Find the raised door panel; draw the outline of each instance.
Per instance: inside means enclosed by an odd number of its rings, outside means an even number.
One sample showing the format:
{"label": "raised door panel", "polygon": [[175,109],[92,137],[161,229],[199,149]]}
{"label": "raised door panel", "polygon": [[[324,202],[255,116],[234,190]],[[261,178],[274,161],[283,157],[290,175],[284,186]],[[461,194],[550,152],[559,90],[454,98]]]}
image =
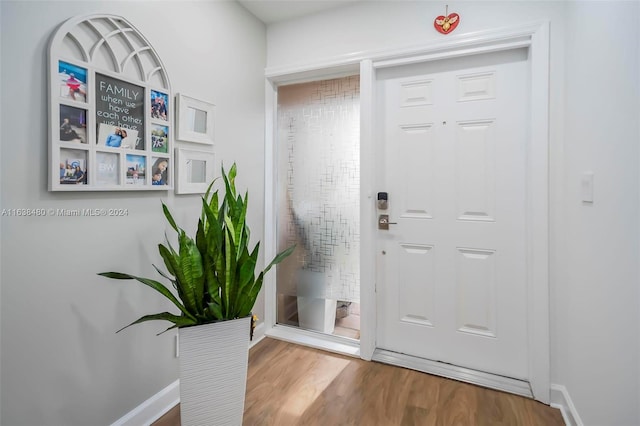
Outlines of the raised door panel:
{"label": "raised door panel", "polygon": [[495,124],[493,120],[481,120],[479,121],[469,121],[457,123],[456,141],[456,200],[458,220],[475,221],[495,221],[495,144],[493,128]]}
{"label": "raised door panel", "polygon": [[429,123],[423,124],[412,124],[400,125],[397,140],[397,162],[405,166],[398,168],[398,181],[401,192],[397,199],[401,201],[400,210],[400,218],[406,218],[429,219],[433,218],[435,179],[434,171],[438,160],[434,147],[434,134],[433,125]]}
{"label": "raised door panel", "polygon": [[435,289],[434,247],[430,245],[400,243],[399,248],[399,268],[400,274],[398,282],[398,308],[399,318],[402,322],[426,326],[434,326],[434,307],[437,302],[435,298]]}
{"label": "raised door panel", "polygon": [[457,330],[461,332],[479,335],[487,337],[496,337],[496,255],[495,251],[487,249],[457,248],[456,269],[457,273],[456,282],[456,306]]}

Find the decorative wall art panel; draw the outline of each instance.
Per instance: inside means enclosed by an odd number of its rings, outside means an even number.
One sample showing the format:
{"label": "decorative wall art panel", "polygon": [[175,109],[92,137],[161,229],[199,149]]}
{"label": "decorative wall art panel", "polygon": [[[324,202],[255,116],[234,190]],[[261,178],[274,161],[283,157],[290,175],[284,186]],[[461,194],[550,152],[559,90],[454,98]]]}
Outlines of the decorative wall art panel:
{"label": "decorative wall art panel", "polygon": [[[52,36],[49,47],[49,112],[50,116],[49,153],[49,191],[79,191],[163,190],[172,189],[173,179],[169,177],[173,170],[172,143],[173,112],[169,103],[171,91],[166,71],[157,53],[140,32],[124,18],[112,15],[92,15],[71,18],[60,26]],[[146,171],[157,162],[166,163],[162,171],[162,184],[157,184],[155,170]],[[81,164],[73,179],[69,169]]]}

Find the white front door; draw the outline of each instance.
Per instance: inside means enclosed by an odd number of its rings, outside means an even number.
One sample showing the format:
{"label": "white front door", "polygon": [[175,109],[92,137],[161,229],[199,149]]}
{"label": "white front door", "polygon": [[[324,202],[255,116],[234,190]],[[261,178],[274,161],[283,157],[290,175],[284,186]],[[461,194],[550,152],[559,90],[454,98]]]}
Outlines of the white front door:
{"label": "white front door", "polygon": [[376,79],[376,120],[378,128],[378,191],[388,192],[388,209],[376,213],[389,215],[389,230],[377,230],[377,290],[378,318],[376,339],[378,348],[481,371],[524,380],[528,378],[526,263],[526,152],[528,135],[529,89],[528,49],[506,51],[377,70]]}

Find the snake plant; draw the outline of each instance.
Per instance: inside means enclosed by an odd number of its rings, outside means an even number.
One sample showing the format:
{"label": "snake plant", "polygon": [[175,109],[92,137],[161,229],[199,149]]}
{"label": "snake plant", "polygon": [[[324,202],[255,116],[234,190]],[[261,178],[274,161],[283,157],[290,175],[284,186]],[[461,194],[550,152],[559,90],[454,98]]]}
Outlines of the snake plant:
{"label": "snake plant", "polygon": [[153,320],[165,320],[174,324],[165,330],[245,317],[249,315],[263,283],[264,275],[273,267],[292,253],[295,246],[280,252],[267,267],[256,276],[255,271],[259,250],[259,242],[250,250],[250,230],[246,223],[248,192],[242,197],[236,193],[235,182],[237,170],[235,163],[227,175],[222,167],[225,192],[221,200],[218,190],[212,192],[214,180],[202,199],[202,207],[195,240],[176,224],[167,206],[162,202],[163,212],[168,222],[178,235],[177,251],[167,240],[166,244],[159,244],[159,251],[169,275],[153,265],[160,275],[172,283],[177,296],[165,285],[155,280],[117,272],[104,272],[97,275],[120,280],[136,280],[154,289],[168,299],[180,310],[179,314],[164,312],[144,316],[122,328],[118,332],[132,325]]}

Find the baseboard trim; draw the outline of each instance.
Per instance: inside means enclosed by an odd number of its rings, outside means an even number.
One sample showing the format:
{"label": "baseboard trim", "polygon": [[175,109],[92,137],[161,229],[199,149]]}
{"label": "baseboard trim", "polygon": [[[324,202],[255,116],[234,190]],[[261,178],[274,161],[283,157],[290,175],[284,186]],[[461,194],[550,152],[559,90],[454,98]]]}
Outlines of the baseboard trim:
{"label": "baseboard trim", "polygon": [[374,351],[372,359],[376,361],[453,379],[515,394],[531,398],[533,398],[532,392],[528,382],[488,373],[473,370],[453,365],[393,352],[379,348]]}
{"label": "baseboard trim", "polygon": [[559,409],[567,426],[585,426],[579,415],[566,387],[558,384],[550,384],[550,406]]}
{"label": "baseboard trim", "polygon": [[[149,426],[165,414],[180,402],[180,388],[178,379],[148,399],[111,425],[112,426]],[[265,338],[265,325],[263,321],[255,327],[253,339],[250,343],[250,349]]]}
{"label": "baseboard trim", "polygon": [[176,380],[156,394],[151,397],[135,408],[110,426],[141,426],[139,425],[149,426],[172,408],[179,403],[180,398],[179,387],[179,380]]}
{"label": "baseboard trim", "polygon": [[266,327],[264,322],[262,322],[257,325],[255,329],[254,328],[253,338],[250,342],[250,346],[249,347],[250,349],[262,340],[265,336],[265,331]]}

